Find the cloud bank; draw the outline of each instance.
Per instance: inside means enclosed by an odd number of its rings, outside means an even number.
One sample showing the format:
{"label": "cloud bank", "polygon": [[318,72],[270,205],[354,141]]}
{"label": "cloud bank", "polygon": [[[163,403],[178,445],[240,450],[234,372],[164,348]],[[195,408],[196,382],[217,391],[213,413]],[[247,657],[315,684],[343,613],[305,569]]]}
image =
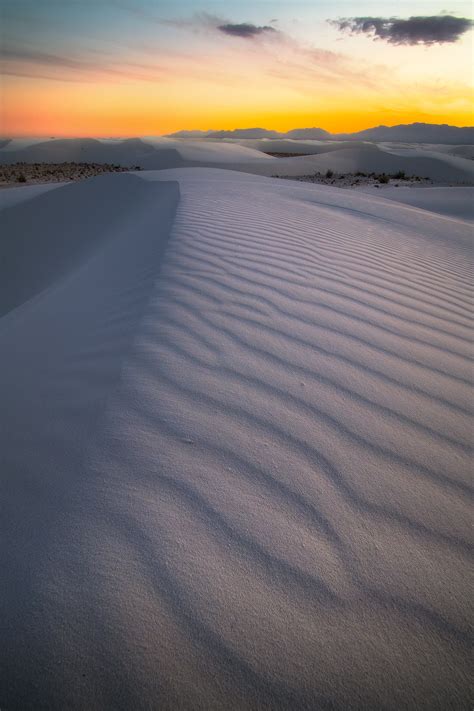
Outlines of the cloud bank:
{"label": "cloud bank", "polygon": [[375,39],[380,39],[395,45],[430,45],[456,42],[460,37],[472,27],[474,23],[471,19],[446,15],[437,16],[413,16],[407,19],[394,18],[366,17],[340,18],[336,20],[329,20],[329,23],[335,26],[341,31],[345,31],[351,34],[366,34]]}
{"label": "cloud bank", "polygon": [[259,35],[270,32],[277,32],[272,26],[259,26],[249,23],[244,23],[236,24],[228,23],[219,25],[217,29],[221,32],[228,35],[244,38],[252,38]]}

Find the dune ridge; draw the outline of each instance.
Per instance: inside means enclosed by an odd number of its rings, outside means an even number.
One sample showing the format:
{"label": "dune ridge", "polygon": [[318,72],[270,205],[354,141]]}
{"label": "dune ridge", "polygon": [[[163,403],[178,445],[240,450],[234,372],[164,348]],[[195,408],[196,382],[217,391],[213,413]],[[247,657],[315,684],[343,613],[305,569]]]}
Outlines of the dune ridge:
{"label": "dune ridge", "polygon": [[[0,433],[8,478],[5,548],[6,612],[11,620],[3,646],[6,707],[40,694],[45,707],[260,709],[440,709],[469,707],[470,627],[469,579],[471,479],[470,474],[472,354],[471,228],[467,223],[367,195],[217,169],[181,169],[106,176],[41,194],[0,212],[11,236],[24,219],[24,205],[51,234],[50,217],[60,206],[86,220],[81,211],[95,194],[111,230],[90,235],[69,264],[60,253],[53,271],[41,277],[31,294],[23,291],[0,321],[1,385],[7,396]],[[43,260],[56,245],[54,234],[45,240]],[[40,247],[34,258],[41,274]]]}

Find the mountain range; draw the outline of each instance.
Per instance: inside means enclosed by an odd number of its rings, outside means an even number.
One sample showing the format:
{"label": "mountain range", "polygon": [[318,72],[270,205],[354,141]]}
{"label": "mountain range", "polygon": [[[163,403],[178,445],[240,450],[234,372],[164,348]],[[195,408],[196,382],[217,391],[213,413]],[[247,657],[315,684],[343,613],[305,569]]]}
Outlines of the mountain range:
{"label": "mountain range", "polygon": [[402,124],[390,127],[382,125],[352,133],[341,133],[333,134],[321,128],[299,128],[284,132],[279,132],[262,128],[251,128],[230,130],[208,131],[179,131],[168,136],[176,138],[244,139],[267,139],[284,138],[298,140],[350,140],[383,141],[443,144],[474,144],[474,127],[458,127],[445,124],[411,123],[413,124]]}

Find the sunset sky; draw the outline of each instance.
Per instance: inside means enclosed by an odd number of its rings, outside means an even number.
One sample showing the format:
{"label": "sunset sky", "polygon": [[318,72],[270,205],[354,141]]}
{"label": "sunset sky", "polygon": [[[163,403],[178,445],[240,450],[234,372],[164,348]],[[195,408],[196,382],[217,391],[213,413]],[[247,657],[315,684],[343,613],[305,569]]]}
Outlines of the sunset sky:
{"label": "sunset sky", "polygon": [[[358,2],[315,0],[173,0],[0,0],[1,77],[0,134],[4,136],[37,135],[66,136],[122,136],[163,134],[181,129],[226,129],[259,126],[281,130],[316,125],[334,132],[353,131],[380,124],[391,125],[416,121],[473,125],[472,4],[463,0]],[[393,16],[408,21],[397,24]]]}

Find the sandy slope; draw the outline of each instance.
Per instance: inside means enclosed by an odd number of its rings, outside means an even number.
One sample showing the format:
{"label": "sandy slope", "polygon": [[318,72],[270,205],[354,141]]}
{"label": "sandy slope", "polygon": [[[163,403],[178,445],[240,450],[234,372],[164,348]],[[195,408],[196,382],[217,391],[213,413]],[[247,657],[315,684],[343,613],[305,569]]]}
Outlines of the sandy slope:
{"label": "sandy slope", "polygon": [[12,187],[0,190],[0,210],[20,203],[62,186],[70,183],[44,183],[42,184],[30,185],[26,186]]}
{"label": "sandy slope", "polygon": [[378,198],[385,198],[426,210],[474,222],[474,187],[397,187],[388,185],[377,188],[363,187],[359,189],[369,194],[378,193]]}
{"label": "sandy slope", "polygon": [[470,145],[466,146],[462,145],[460,146],[449,146],[443,147],[443,151],[452,155],[460,157],[467,158],[474,160],[474,146]]}
{"label": "sandy slope", "polygon": [[52,190],[2,211],[2,277],[11,276],[10,311],[0,319],[2,496],[2,595],[1,703],[7,709],[469,709],[469,444],[471,288],[471,231],[468,224],[360,193],[215,170],[183,169],[134,175],[116,174]]}

